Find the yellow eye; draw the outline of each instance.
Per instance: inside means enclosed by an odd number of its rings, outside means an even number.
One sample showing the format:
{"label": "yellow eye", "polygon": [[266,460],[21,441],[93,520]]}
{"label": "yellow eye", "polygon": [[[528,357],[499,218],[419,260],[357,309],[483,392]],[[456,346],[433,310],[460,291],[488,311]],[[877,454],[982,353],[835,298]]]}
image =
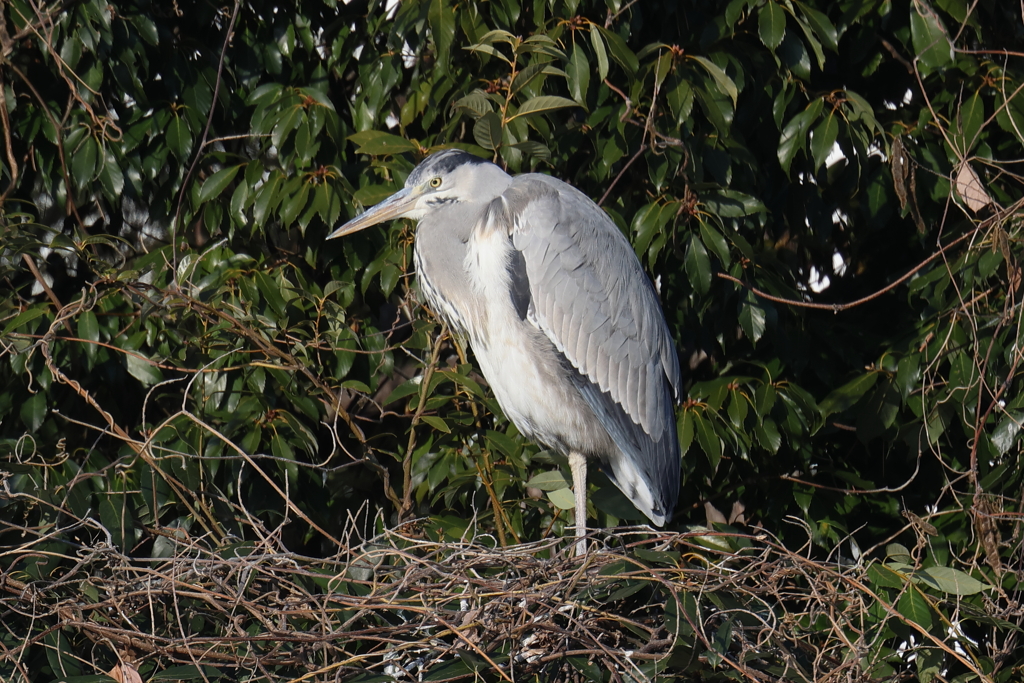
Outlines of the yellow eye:
{"label": "yellow eye", "polygon": [[439,177],[434,177],[429,181],[429,185],[433,188],[437,188],[441,186],[443,180]]}

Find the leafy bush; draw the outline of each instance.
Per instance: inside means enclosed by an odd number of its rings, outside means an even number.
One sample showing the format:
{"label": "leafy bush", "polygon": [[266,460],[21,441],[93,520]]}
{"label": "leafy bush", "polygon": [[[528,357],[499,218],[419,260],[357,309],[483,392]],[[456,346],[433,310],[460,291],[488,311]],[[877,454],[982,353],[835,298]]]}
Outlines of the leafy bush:
{"label": "leafy bush", "polygon": [[[94,679],[118,664],[177,679],[405,676],[385,654],[394,642],[415,643],[414,620],[495,618],[515,591],[448,599],[479,573],[495,586],[553,581],[544,603],[576,610],[544,622],[564,632],[543,645],[594,681],[663,677],[773,680],[1012,680],[1021,670],[1010,654],[1020,629],[1021,515],[1021,149],[1024,125],[1019,18],[1003,3],[897,1],[567,2],[323,2],[233,4],[12,0],[1,7],[0,273],[7,295],[0,305],[3,600],[0,665],[5,680]],[[688,376],[688,393],[678,414],[684,478],[680,509],[665,534],[601,533],[605,550],[578,566],[560,559],[557,540],[570,522],[561,457],[523,439],[505,419],[464,348],[419,304],[411,272],[412,226],[403,223],[326,244],[335,224],[395,191],[423,155],[445,145],[458,145],[518,172],[538,170],[567,180],[603,205],[655,279]],[[563,670],[519,661],[523,629],[464,636],[453,621],[417,670],[430,678],[507,679],[517,670],[545,681]],[[590,494],[599,527],[641,521],[609,482],[597,475]],[[403,573],[425,565],[438,600],[413,615],[384,606],[383,596],[410,601]],[[282,637],[314,625],[346,644],[332,649]],[[615,628],[574,630],[590,609],[614,615]],[[284,610],[307,600],[332,614],[321,620]],[[647,641],[648,667],[628,663]],[[114,593],[140,597],[126,612]],[[270,590],[297,602],[261,600]]]}

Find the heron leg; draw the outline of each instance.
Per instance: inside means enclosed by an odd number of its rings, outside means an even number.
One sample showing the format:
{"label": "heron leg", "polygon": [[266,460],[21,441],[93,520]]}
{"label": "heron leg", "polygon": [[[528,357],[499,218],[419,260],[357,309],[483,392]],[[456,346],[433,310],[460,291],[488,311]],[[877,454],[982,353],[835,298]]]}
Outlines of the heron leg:
{"label": "heron leg", "polygon": [[587,513],[586,492],[586,480],[587,470],[586,459],[582,454],[575,452],[570,452],[568,458],[573,480],[573,487],[575,502],[575,515],[577,543],[576,553],[579,558],[586,553],[586,546],[585,542]]}

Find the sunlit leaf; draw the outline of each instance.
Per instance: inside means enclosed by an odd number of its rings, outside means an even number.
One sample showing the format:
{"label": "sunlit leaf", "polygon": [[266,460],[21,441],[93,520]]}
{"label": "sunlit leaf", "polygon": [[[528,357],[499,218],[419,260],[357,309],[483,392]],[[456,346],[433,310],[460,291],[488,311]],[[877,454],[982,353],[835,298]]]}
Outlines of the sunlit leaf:
{"label": "sunlit leaf", "polygon": [[446,0],[430,0],[428,12],[428,19],[432,35],[437,48],[438,64],[441,70],[447,70],[448,66],[450,49],[455,37],[456,17],[451,3]]}
{"label": "sunlit leaf", "polygon": [[[607,46],[613,59],[622,66],[630,74],[635,73],[639,68],[639,62],[636,56],[619,35],[612,31],[599,26],[597,26],[604,44]],[[599,64],[601,59],[599,55]]]}
{"label": "sunlit leaf", "polygon": [[947,594],[962,596],[973,595],[991,587],[965,573],[954,568],[936,566],[925,568],[914,574],[928,584]]}
{"label": "sunlit leaf", "polygon": [[598,76],[603,81],[608,75],[609,65],[605,43],[601,36],[601,32],[596,24],[591,24],[589,34],[597,62]]}
{"label": "sunlit leaf", "polygon": [[576,102],[570,99],[558,96],[539,96],[529,100],[522,104],[512,118],[523,117],[568,107],[578,106]]}
{"label": "sunlit leaf", "polygon": [[165,133],[168,146],[173,154],[180,160],[185,160],[190,156],[194,142],[191,130],[184,116],[176,115],[172,116]]}
{"label": "sunlit leaf", "polygon": [[825,165],[827,158],[832,151],[839,131],[839,121],[833,112],[828,112],[814,129],[811,134],[811,142],[810,146],[814,167],[819,168]]}
{"label": "sunlit leaf", "polygon": [[715,82],[722,92],[731,100],[733,107],[737,105],[738,90],[732,79],[719,67],[710,60],[706,58],[696,55],[689,55],[689,58],[695,61],[699,64],[711,75]]}
{"label": "sunlit leaf", "polygon": [[347,139],[357,144],[357,153],[374,155],[397,154],[415,150],[416,145],[402,137],[381,131],[363,131],[349,136]]}
{"label": "sunlit leaf", "polygon": [[914,1],[910,9],[910,21],[912,40],[918,58],[924,66],[930,69],[939,68],[945,66],[953,60],[953,48],[944,24],[935,11],[923,1]]}
{"label": "sunlit leaf", "polygon": [[561,471],[555,470],[538,473],[526,482],[525,486],[530,487],[537,488],[544,491],[553,491],[569,487],[570,483],[567,482]]}
{"label": "sunlit leaf", "polygon": [[930,629],[932,625],[932,611],[927,600],[921,592],[916,586],[910,586],[901,596],[898,603],[898,609],[901,615],[909,621],[925,629]]}
{"label": "sunlit leaf", "polygon": [[486,149],[493,150],[500,148],[502,137],[502,126],[501,117],[495,112],[488,112],[479,118],[473,128],[473,132],[476,142]]}
{"label": "sunlit leaf", "polygon": [[585,52],[577,45],[572,52],[566,70],[569,87],[574,99],[581,105],[585,107],[591,72],[591,68]]}
{"label": "sunlit leaf", "polygon": [[786,30],[786,20],[784,10],[773,0],[768,0],[761,8],[758,14],[758,25],[759,37],[765,46],[773,50],[781,44]]}
{"label": "sunlit leaf", "polygon": [[199,193],[199,202],[202,203],[220,195],[230,184],[234,179],[241,167],[239,166],[230,166],[214,173],[204,181]]}
{"label": "sunlit leaf", "polygon": [[575,507],[575,501],[573,491],[568,487],[546,492],[549,499],[557,508],[564,510],[573,510]]}
{"label": "sunlit leaf", "polygon": [[685,270],[693,287],[700,292],[707,292],[711,285],[711,263],[703,243],[695,236],[690,236],[684,257]]}
{"label": "sunlit leaf", "polygon": [[164,379],[162,372],[158,366],[153,362],[143,357],[136,352],[127,352],[124,356],[126,368],[129,374],[147,386],[160,382]]}

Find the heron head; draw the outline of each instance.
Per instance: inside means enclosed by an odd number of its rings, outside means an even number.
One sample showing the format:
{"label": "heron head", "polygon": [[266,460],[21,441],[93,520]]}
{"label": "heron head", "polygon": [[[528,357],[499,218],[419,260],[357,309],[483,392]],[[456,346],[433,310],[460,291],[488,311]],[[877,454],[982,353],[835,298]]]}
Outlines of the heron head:
{"label": "heron head", "polygon": [[350,234],[376,224],[399,218],[421,219],[433,211],[450,204],[484,200],[489,201],[504,190],[511,178],[495,165],[470,153],[457,149],[448,149],[433,154],[420,163],[407,178],[404,188],[387,199],[370,208],[338,228],[327,237],[331,239]]}

